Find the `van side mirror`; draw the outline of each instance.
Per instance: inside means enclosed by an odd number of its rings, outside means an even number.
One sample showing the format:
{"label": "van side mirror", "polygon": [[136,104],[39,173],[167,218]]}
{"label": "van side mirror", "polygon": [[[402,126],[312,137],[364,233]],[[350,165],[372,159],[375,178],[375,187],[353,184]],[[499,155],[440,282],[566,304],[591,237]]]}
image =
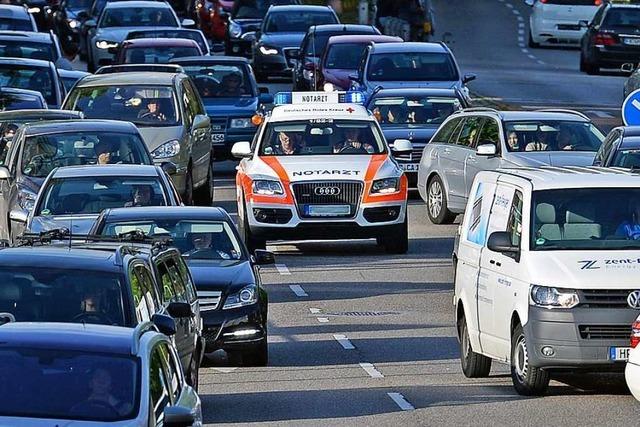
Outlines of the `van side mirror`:
{"label": "van side mirror", "polygon": [[172,336],[176,334],[176,325],[175,320],[171,317],[166,315],[160,314],[154,314],[151,319],[151,320],[161,333],[167,336]]}
{"label": "van side mirror", "polygon": [[497,148],[495,144],[490,142],[482,142],[477,146],[476,150],[476,154],[482,156],[495,156],[497,152]]}
{"label": "van side mirror", "polygon": [[86,21],[85,20],[84,25],[88,28],[95,28],[97,25],[97,23],[95,19],[90,19]]}
{"label": "van side mirror", "polygon": [[4,179],[8,179],[11,177],[11,173],[10,172],[6,166],[0,166],[0,180]]}
{"label": "van side mirror", "polygon": [[194,20],[192,19],[183,19],[181,23],[181,26],[184,28],[195,28],[196,24]]}
{"label": "van side mirror", "polygon": [[250,144],[248,141],[241,141],[235,143],[232,147],[231,152],[233,157],[240,158],[247,158],[252,156]]}
{"label": "van side mirror", "polygon": [[192,128],[193,130],[200,129],[206,129],[210,127],[210,119],[207,115],[201,114],[199,114],[194,117]]}
{"label": "van side mirror", "polygon": [[176,164],[172,162],[166,161],[161,164],[162,169],[167,175],[171,176],[176,174],[177,172],[177,166]]}
{"label": "van side mirror", "polygon": [[487,242],[487,248],[492,251],[500,253],[514,258],[519,259],[520,252],[520,248],[512,244],[510,233],[505,231],[497,231],[492,233],[491,234]]}

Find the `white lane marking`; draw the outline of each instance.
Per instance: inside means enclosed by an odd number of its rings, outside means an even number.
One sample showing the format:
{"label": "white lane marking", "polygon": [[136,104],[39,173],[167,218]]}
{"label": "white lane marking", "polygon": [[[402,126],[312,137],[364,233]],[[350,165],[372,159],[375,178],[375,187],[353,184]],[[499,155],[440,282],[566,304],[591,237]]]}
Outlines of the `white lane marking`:
{"label": "white lane marking", "polygon": [[329,321],[329,319],[325,317],[319,317],[317,318],[318,322],[323,323],[328,323]]}
{"label": "white lane marking", "polygon": [[523,52],[521,53],[528,54],[529,54],[529,50],[525,48],[520,50]]}
{"label": "white lane marking", "polygon": [[290,289],[293,291],[296,296],[301,297],[307,297],[308,295],[303,288],[299,285],[289,285]]}
{"label": "white lane marking", "polygon": [[221,373],[230,373],[234,371],[239,368],[233,367],[216,367],[211,369]]}
{"label": "white lane marking", "polygon": [[508,8],[513,9],[514,7],[512,4],[508,3],[507,3],[504,5]]}
{"label": "white lane marking", "polygon": [[585,111],[585,113],[590,113],[600,118],[610,118],[614,117],[614,116],[608,113],[602,111],[594,110],[587,110],[589,111]]}
{"label": "white lane marking", "polygon": [[519,28],[524,28],[525,26],[524,22],[519,22],[518,25]]}
{"label": "white lane marking", "polygon": [[384,375],[375,368],[373,364],[366,362],[364,362],[359,364],[363,369],[370,377],[375,378],[384,378]]}
{"label": "white lane marking", "polygon": [[518,10],[514,9],[512,9],[512,13],[515,15],[519,16],[520,14],[520,12]]}
{"label": "white lane marking", "polygon": [[527,55],[530,59],[535,60],[537,59],[534,55],[530,54]]}
{"label": "white lane marking", "polygon": [[519,29],[518,32],[519,36],[525,37],[524,36],[524,29]]}
{"label": "white lane marking", "polygon": [[285,264],[275,264],[275,266],[278,272],[282,275],[291,275],[290,271],[289,270]]}
{"label": "white lane marking", "polygon": [[546,63],[543,61],[538,59],[537,62],[537,63],[541,65],[545,65]]}
{"label": "white lane marking", "polygon": [[408,402],[404,397],[403,395],[399,393],[389,392],[386,394],[399,406],[401,410],[406,411],[414,410],[416,408]]}
{"label": "white lane marking", "polygon": [[517,20],[522,22],[523,20],[524,22],[524,18],[520,15],[518,17],[517,15]]}
{"label": "white lane marking", "polygon": [[518,42],[523,43],[524,41],[524,36],[519,36],[518,38]]}
{"label": "white lane marking", "polygon": [[321,312],[321,309],[317,308],[309,308],[311,314],[317,314]]}
{"label": "white lane marking", "polygon": [[344,349],[349,350],[355,349],[355,347],[349,340],[345,335],[338,334],[334,334],[333,336],[334,338]]}

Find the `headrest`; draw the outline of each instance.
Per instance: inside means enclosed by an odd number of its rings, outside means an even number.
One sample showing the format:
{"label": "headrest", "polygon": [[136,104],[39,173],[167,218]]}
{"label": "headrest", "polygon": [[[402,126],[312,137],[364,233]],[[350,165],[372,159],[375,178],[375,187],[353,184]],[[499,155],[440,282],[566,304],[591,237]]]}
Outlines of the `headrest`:
{"label": "headrest", "polygon": [[556,211],[554,206],[548,203],[539,203],[536,207],[536,217],[539,222],[545,224],[556,224]]}
{"label": "headrest", "polygon": [[566,223],[594,223],[595,217],[595,205],[583,202],[572,203],[567,209],[566,214]]}
{"label": "headrest", "polygon": [[0,300],[5,301],[17,301],[21,300],[22,296],[22,287],[15,283],[11,282],[7,282],[0,286]]}

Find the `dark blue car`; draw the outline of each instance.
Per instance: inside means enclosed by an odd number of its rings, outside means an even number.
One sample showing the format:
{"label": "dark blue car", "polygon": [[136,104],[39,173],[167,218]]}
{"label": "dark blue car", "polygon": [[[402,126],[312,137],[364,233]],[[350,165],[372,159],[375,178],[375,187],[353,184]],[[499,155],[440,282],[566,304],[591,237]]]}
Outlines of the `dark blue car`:
{"label": "dark blue car", "polygon": [[417,174],[423,150],[433,135],[446,118],[452,113],[468,106],[466,99],[457,89],[403,88],[405,89],[379,89],[373,92],[372,96],[367,100],[367,107],[375,115],[381,126],[386,140],[392,149],[396,140],[409,140],[414,148],[409,152],[399,152],[391,151],[408,178],[410,186],[415,187],[417,180]]}
{"label": "dark blue car", "polygon": [[206,57],[199,56],[179,58],[169,61],[173,64],[179,64],[194,82],[211,120],[211,130],[215,160],[225,160],[231,158],[230,151],[234,143],[241,141],[251,141],[255,134],[257,127],[252,121],[252,117],[261,109],[263,105],[272,103],[273,99],[266,88],[258,88],[248,60],[244,58],[216,56]]}
{"label": "dark blue car", "polygon": [[620,126],[611,130],[597,152],[593,164],[595,166],[632,168],[636,169],[640,168],[640,126]]}

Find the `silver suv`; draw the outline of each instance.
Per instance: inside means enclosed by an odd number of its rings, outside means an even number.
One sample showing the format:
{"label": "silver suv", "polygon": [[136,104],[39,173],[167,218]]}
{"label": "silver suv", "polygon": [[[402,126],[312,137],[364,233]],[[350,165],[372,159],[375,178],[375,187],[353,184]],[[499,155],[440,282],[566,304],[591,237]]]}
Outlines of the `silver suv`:
{"label": "silver suv", "polygon": [[453,114],[441,125],[424,150],[419,168],[417,187],[422,198],[427,204],[427,214],[432,223],[439,224],[452,222],[457,214],[464,212],[469,192],[476,174],[481,171],[512,167],[567,166],[587,166],[593,163],[594,157],[604,139],[603,133],[583,114],[569,110],[499,111],[488,108],[469,108]]}
{"label": "silver suv", "polygon": [[206,113],[201,99],[190,78],[177,67],[167,70],[172,72],[146,71],[113,72],[121,70],[137,69],[113,67],[109,70],[103,69],[101,74],[87,76],[77,83],[64,101],[63,109],[82,111],[86,118],[112,119],[130,121],[137,126],[156,164],[174,163],[177,169],[171,176],[185,204],[193,204],[194,198],[199,204],[210,205],[213,195],[212,168],[213,162],[210,120]]}

